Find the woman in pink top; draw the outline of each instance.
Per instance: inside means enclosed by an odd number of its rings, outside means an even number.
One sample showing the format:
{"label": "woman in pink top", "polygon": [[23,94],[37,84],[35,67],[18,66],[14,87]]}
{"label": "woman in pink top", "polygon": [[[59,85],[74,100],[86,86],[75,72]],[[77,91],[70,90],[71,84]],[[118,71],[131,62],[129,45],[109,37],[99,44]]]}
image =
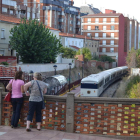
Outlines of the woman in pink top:
{"label": "woman in pink top", "polygon": [[24,92],[24,87],[23,89],[24,83],[23,79],[22,81],[23,77],[23,72],[21,71],[17,71],[15,74],[15,76],[13,80],[12,78],[6,88],[7,90],[12,91],[11,101],[13,108],[13,113],[11,121],[11,127],[13,128],[17,128],[20,116],[20,113],[23,102],[23,97],[22,93]]}

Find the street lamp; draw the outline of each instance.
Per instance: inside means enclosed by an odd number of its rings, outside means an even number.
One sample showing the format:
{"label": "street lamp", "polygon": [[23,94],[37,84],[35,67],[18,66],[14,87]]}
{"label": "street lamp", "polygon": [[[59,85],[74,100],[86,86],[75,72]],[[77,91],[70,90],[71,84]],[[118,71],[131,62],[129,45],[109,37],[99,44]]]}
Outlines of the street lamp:
{"label": "street lamp", "polygon": [[69,63],[69,93],[70,91],[70,79],[71,69],[71,65],[73,64]]}
{"label": "street lamp", "polygon": [[82,79],[84,74],[83,68],[84,62],[85,61],[82,61]]}
{"label": "street lamp", "polygon": [[34,73],[31,69],[29,72],[29,81],[33,80],[32,79],[33,73]]}
{"label": "street lamp", "polygon": [[52,66],[54,67],[55,71],[54,75],[56,75],[56,73],[57,65]]}

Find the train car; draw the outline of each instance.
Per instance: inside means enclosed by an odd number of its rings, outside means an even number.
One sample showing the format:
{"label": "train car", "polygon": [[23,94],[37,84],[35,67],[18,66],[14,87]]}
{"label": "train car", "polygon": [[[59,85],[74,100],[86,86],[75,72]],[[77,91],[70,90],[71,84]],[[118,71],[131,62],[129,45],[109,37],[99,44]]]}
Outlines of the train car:
{"label": "train car", "polygon": [[100,96],[103,91],[111,84],[122,77],[123,76],[127,73],[128,67],[126,66],[122,66],[124,67],[119,67],[111,69],[101,72],[97,74],[93,74],[88,76],[88,77],[83,78],[81,81],[81,92],[80,96],[87,96],[96,97]]}

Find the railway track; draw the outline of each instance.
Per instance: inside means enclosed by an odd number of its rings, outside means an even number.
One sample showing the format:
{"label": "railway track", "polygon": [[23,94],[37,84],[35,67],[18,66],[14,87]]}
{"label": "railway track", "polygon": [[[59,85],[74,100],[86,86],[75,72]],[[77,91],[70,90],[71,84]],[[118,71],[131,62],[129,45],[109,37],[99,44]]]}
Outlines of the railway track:
{"label": "railway track", "polygon": [[121,80],[119,80],[115,82],[108,87],[100,96],[101,97],[114,97],[115,94],[117,89],[118,89],[118,88],[120,84]]}

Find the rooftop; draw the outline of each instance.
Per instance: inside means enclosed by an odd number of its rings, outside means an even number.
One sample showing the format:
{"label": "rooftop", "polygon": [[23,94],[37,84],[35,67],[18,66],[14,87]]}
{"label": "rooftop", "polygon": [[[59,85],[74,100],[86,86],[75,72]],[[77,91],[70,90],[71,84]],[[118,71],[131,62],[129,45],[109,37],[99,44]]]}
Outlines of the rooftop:
{"label": "rooftop", "polygon": [[[21,19],[10,16],[5,15],[1,14],[0,15],[0,21],[7,22],[14,24],[20,24],[21,20]],[[48,28],[51,30],[53,30],[60,31],[60,30],[47,26],[45,27]]]}
{"label": "rooftop", "polygon": [[100,13],[98,14],[89,14],[82,17],[104,17],[102,16],[107,17],[118,17],[123,14],[119,13],[112,13],[106,14]]}

